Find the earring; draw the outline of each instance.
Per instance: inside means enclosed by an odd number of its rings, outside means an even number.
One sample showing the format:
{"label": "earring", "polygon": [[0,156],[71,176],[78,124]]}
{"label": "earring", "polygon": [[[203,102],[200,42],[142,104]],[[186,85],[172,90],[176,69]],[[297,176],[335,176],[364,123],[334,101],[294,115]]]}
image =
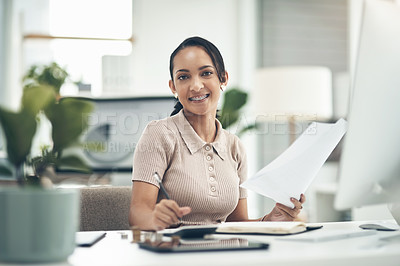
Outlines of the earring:
{"label": "earring", "polygon": [[178,98],[178,94],[176,93],[174,93],[174,97],[177,99]]}
{"label": "earring", "polygon": [[225,85],[221,85],[220,87],[221,91],[224,91],[226,87]]}

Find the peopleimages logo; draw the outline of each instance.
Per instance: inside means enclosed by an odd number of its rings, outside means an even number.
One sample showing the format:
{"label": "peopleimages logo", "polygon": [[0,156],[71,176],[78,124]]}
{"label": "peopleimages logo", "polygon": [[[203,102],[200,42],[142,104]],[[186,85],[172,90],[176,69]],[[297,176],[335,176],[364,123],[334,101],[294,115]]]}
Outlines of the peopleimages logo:
{"label": "peopleimages logo", "polygon": [[[281,114],[266,115],[262,114],[255,116],[241,114],[238,118],[236,123],[226,129],[230,133],[238,135],[243,128],[254,126],[252,130],[247,131],[247,135],[285,135],[290,134],[299,135],[303,133],[308,134],[316,134],[317,130],[317,124],[306,132],[304,132],[312,122],[318,122],[318,118],[317,114],[311,115],[293,114],[295,115]],[[104,126],[102,133],[107,138],[114,136],[124,139],[129,138],[133,141],[137,141],[140,137],[144,129],[151,121],[160,119],[170,116],[166,113],[143,113],[139,114],[134,112],[128,112],[114,112],[94,113],[86,114],[86,118],[88,122],[88,129],[83,133],[83,137],[87,137],[93,130],[101,126]],[[108,150],[117,149],[112,146],[107,148]],[[230,119],[230,116],[225,116],[225,119]]]}
{"label": "peopleimages logo", "polygon": [[108,135],[131,135],[141,134],[146,125],[151,121],[160,119],[168,116],[170,114],[162,113],[143,113],[139,114],[134,112],[128,112],[110,112],[94,113],[86,114],[88,124],[88,128],[83,135],[87,135],[92,129],[102,125],[108,125],[107,132]]}
{"label": "peopleimages logo", "polygon": [[292,115],[284,114],[278,114],[268,115],[260,114],[256,116],[244,115],[240,115],[236,123],[228,128],[227,129],[230,133],[238,135],[245,128],[253,128],[245,133],[248,135],[292,135],[309,134],[313,135],[317,133],[317,125],[313,125],[306,133],[305,131],[310,125],[313,122],[318,122],[318,115],[308,115],[296,114]]}

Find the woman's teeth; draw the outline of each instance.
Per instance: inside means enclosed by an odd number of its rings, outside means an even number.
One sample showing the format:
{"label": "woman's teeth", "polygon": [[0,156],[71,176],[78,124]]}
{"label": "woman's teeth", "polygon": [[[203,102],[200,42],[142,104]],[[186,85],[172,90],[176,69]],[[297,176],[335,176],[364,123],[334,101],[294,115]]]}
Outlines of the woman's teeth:
{"label": "woman's teeth", "polygon": [[198,96],[189,98],[190,101],[200,101],[204,99],[209,97],[209,94],[205,94],[207,95]]}

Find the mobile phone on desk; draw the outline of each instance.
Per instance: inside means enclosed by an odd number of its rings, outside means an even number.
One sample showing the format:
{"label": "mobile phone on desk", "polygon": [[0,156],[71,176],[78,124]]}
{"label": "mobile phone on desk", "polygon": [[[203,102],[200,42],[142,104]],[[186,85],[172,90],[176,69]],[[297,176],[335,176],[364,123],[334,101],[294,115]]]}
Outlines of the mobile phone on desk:
{"label": "mobile phone on desk", "polygon": [[106,232],[88,231],[82,231],[80,232],[76,232],[76,245],[80,247],[90,247],[102,239],[106,236]]}

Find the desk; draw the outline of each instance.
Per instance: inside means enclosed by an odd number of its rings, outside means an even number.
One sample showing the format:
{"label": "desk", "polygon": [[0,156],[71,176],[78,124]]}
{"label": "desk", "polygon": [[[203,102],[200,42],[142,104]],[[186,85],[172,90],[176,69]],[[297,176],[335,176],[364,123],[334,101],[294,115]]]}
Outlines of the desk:
{"label": "desk", "polygon": [[[355,266],[382,265],[380,266],[400,265],[400,240],[394,241],[384,244],[379,238],[389,236],[400,235],[400,231],[392,232],[379,232],[373,235],[316,243],[284,241],[280,237],[268,236],[248,236],[248,238],[270,243],[269,250],[209,252],[170,254],[159,254],[138,248],[138,244],[131,244],[131,232],[128,239],[121,239],[121,232],[127,231],[109,231],[105,238],[90,248],[76,248],[75,252],[70,256],[67,262],[55,264],[50,264],[59,266],[94,265],[165,265],[177,266],[182,265],[186,266],[209,265],[238,265],[242,266],[253,265],[288,265],[293,266],[306,265],[343,266],[348,265]],[[316,233],[328,230],[344,229],[361,230],[357,226],[363,222],[341,222],[337,223],[323,223],[324,228],[310,233]]]}

